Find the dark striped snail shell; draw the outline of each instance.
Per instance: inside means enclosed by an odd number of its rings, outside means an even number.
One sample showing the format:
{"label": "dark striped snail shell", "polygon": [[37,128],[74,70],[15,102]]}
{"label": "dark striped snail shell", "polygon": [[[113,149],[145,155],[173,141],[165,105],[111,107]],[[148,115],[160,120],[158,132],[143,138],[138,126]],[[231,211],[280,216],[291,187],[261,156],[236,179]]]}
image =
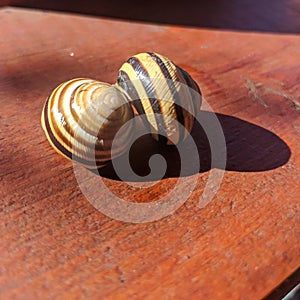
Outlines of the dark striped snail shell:
{"label": "dark striped snail shell", "polygon": [[[145,115],[145,125],[149,127],[155,139],[167,144],[176,144],[184,140],[191,131],[194,123],[194,117],[200,109],[202,100],[200,90],[198,86],[188,73],[176,65],[169,59],[159,54],[151,52],[137,54],[131,57],[122,65],[119,71],[116,85],[127,94],[130,99],[138,114]],[[179,128],[178,122],[184,126]]]}
{"label": "dark striped snail shell", "polygon": [[118,136],[119,140],[113,142],[118,145],[111,155],[112,142],[118,130],[128,121],[133,117],[133,110],[125,95],[115,87],[109,84],[90,79],[82,78],[78,78],[63,83],[54,90],[47,100],[43,108],[41,120],[42,126],[48,140],[54,149],[59,153],[68,158],[79,162],[88,168],[102,167],[111,159],[120,155],[126,150],[131,141],[133,134],[133,123],[129,121],[129,124],[122,136]]}

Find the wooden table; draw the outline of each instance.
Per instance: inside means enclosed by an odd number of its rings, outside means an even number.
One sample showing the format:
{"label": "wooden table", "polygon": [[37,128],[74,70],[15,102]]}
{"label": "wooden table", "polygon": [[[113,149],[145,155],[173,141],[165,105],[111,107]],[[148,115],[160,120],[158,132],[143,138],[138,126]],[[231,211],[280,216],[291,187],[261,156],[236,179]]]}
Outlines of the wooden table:
{"label": "wooden table", "polygon": [[[4,7],[0,12],[0,108],[1,194],[0,211],[0,299],[189,299],[258,299],[266,296],[300,266],[300,219],[299,215],[300,129],[300,38],[298,34],[269,32],[236,31],[147,24]],[[72,164],[51,149],[40,126],[40,115],[45,99],[57,84],[74,77],[89,77],[114,83],[118,69],[127,58],[142,51],[155,51],[169,57],[188,71],[199,84],[205,99],[220,120],[227,145],[227,162],[221,186],[211,201],[200,209],[199,204],[210,173],[219,168],[216,164],[211,170],[209,164],[195,174],[189,174],[187,178],[197,179],[196,186],[187,200],[175,213],[154,222],[133,224],[111,219],[94,208],[81,192],[74,175]],[[176,176],[168,176],[152,187],[147,189],[130,187],[125,183],[104,175],[100,179],[117,195],[129,201],[152,201],[169,192],[177,180]],[[203,159],[209,155],[204,146],[199,126],[195,126],[192,133]],[[204,107],[199,115],[204,118],[212,114]],[[155,148],[155,143],[147,140],[148,144]]]}

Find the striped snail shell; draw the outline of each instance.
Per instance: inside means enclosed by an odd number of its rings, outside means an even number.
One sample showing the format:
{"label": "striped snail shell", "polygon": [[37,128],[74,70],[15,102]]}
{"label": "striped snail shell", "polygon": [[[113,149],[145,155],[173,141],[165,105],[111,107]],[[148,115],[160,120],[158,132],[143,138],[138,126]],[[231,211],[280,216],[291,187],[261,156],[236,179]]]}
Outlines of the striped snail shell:
{"label": "striped snail shell", "polygon": [[61,84],[54,90],[45,103],[42,113],[41,121],[43,129],[49,142],[56,151],[66,157],[74,160],[84,165],[88,168],[102,167],[110,160],[122,154],[127,148],[130,143],[133,136],[132,122],[126,127],[125,132],[122,132],[122,136],[118,135],[119,140],[113,143],[117,146],[111,154],[112,142],[115,135],[122,125],[133,118],[133,110],[125,95],[115,87],[109,84],[90,79],[82,78],[77,78]]}
{"label": "striped snail shell", "polygon": [[[155,139],[167,144],[176,144],[185,139],[191,131],[194,123],[194,117],[200,109],[202,100],[200,90],[198,86],[188,73],[176,65],[169,59],[159,54],[151,52],[137,54],[131,57],[122,65],[119,71],[116,85],[127,94],[136,110],[138,114],[145,115],[145,125],[149,127],[150,131]],[[184,125],[179,127],[179,124]]]}

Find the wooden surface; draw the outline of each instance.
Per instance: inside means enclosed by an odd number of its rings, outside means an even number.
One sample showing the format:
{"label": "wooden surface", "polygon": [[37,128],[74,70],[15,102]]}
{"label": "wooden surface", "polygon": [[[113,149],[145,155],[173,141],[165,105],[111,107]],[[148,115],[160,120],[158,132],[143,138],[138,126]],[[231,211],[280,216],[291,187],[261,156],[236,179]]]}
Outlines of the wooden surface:
{"label": "wooden surface", "polygon": [[[7,8],[0,10],[0,107],[1,195],[0,210],[0,299],[155,299],[258,299],[267,295],[300,265],[299,185],[300,155],[300,97],[300,36],[289,34],[238,32],[141,24],[44,12]],[[193,136],[205,162],[199,173],[187,175],[198,179],[197,186],[185,204],[173,214],[156,222],[141,224],[126,223],[110,219],[95,209],[84,197],[77,184],[71,163],[54,152],[46,140],[40,125],[40,113],[46,97],[58,83],[74,77],[90,77],[113,83],[121,63],[130,56],[141,51],[155,51],[166,55],[188,71],[199,84],[206,100],[217,114],[224,131],[227,144],[227,163],[221,188],[210,203],[200,210],[198,205],[210,172],[209,153],[199,126],[194,127]],[[152,188],[144,189],[128,187],[123,182],[107,177],[102,178],[112,191],[130,201],[151,201],[172,189],[177,175],[171,174]],[[204,110],[200,115],[206,119],[212,113]]]}

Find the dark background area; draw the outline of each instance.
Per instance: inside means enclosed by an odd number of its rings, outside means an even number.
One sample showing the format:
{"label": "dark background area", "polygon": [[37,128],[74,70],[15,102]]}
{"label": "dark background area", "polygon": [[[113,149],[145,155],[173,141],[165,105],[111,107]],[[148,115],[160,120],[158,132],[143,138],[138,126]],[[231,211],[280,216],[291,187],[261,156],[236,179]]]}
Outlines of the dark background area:
{"label": "dark background area", "polygon": [[0,1],[1,6],[7,5],[23,7],[62,11],[100,16],[117,18],[138,21],[143,21],[156,23],[171,24],[230,30],[271,32],[280,33],[290,33],[294,34],[300,32],[300,0],[234,0],[230,1],[220,0],[208,0],[196,1],[192,0],[178,1],[164,1],[160,0],[144,1],[131,0],[127,1],[114,0],[108,1],[91,0],[87,1],[69,0],[52,0],[48,1],[34,0],[24,1],[20,0],[12,1],[6,0]]}

